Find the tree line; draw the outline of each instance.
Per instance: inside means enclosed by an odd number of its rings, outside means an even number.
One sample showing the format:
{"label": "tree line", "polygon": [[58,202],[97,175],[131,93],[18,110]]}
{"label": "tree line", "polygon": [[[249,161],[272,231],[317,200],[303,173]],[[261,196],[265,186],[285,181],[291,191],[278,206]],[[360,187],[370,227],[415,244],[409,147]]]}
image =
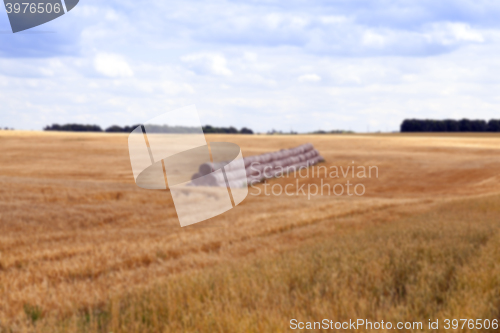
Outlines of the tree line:
{"label": "tree line", "polygon": [[[123,127],[116,125],[111,126],[103,130],[99,125],[79,124],[65,124],[63,125],[55,124],[44,127],[43,131],[59,131],[82,132],[97,132],[120,133],[129,133],[131,132],[140,125],[126,126]],[[161,126],[155,125],[146,125],[147,128],[151,126],[152,132],[157,133],[194,133],[200,131],[193,127],[175,126],[171,126],[165,125]],[[240,131],[233,127],[215,127],[208,125],[202,127],[203,132],[206,134],[212,133],[233,134],[253,134],[253,130],[243,127]]]}
{"label": "tree line", "polygon": [[470,119],[454,120],[450,119],[444,120],[434,120],[426,119],[422,120],[418,119],[405,119],[402,123],[400,128],[401,132],[500,132],[500,120],[493,119],[488,121],[482,120],[468,120]]}
{"label": "tree line", "polygon": [[348,130],[350,131],[342,130],[334,130],[326,131],[322,130],[318,130],[310,133],[311,134],[351,134],[355,132]]}
{"label": "tree line", "polygon": [[211,125],[207,125],[202,127],[204,133],[207,134],[211,133],[236,134],[255,134],[252,130],[245,127],[244,127],[240,130],[235,129],[237,128],[231,127],[212,127]]}

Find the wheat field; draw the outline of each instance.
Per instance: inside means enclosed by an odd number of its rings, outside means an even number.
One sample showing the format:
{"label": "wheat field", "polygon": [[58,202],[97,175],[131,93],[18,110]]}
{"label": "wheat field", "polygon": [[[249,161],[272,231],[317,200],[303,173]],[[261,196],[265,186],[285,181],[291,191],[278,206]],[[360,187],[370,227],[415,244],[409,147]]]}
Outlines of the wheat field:
{"label": "wheat field", "polygon": [[[500,319],[500,135],[357,135],[279,136],[207,135],[209,142],[227,141],[239,144],[245,157],[312,142],[326,160],[320,167],[376,166],[379,176],[361,179],[348,172],[345,177],[333,178],[324,173],[300,177],[296,175],[270,180],[251,189],[244,202],[225,214],[185,228],[180,227],[169,191],[140,190],[134,183],[128,155],[127,135],[0,131],[0,332],[290,332],[290,319],[302,321],[365,319],[391,321],[422,321],[450,318]],[[267,195],[264,191],[274,185],[287,186],[293,194],[298,186],[347,184],[363,183],[366,190],[364,195]],[[466,328],[462,331],[486,331]]]}

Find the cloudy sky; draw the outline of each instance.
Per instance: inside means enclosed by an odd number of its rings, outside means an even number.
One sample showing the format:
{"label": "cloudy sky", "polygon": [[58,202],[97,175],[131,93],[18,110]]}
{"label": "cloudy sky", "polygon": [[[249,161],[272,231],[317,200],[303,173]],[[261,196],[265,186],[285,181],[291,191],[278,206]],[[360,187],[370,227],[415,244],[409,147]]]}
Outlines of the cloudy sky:
{"label": "cloudy sky", "polygon": [[341,0],[319,1],[310,0],[182,1],[80,0],[80,4],[70,12],[56,20],[24,32],[12,34],[6,12],[0,13],[0,126],[39,130],[48,124],[73,122],[97,124],[103,126],[140,123],[164,112],[195,103],[203,123],[218,126],[247,126],[257,131],[280,130],[306,131],[340,129],[360,131],[396,131],[404,118],[500,118],[500,0]]}

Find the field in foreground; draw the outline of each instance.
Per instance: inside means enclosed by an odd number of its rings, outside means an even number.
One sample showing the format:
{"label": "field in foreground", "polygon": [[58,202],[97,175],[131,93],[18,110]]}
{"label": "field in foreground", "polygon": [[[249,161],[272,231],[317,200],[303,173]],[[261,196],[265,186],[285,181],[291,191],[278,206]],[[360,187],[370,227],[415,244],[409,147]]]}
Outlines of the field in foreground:
{"label": "field in foreground", "polygon": [[327,160],[324,166],[378,166],[379,176],[364,180],[351,176],[332,178],[325,175],[270,180],[269,184],[296,185],[362,183],[367,188],[364,196],[308,196],[264,195],[264,184],[259,185],[260,196],[254,188],[242,204],[226,214],[190,227],[180,229],[169,193],[137,189],[131,175],[125,135],[4,132],[0,134],[0,229],[0,319],[2,330],[133,332],[191,331],[196,332],[290,332],[289,320],[318,321],[326,318],[338,321],[361,318],[376,321],[423,321],[425,330],[428,319],[463,318],[499,319],[500,315],[500,173],[500,136],[300,136],[280,137],[258,136],[208,136],[211,141],[231,141],[240,145],[244,155],[251,155],[312,142]]}

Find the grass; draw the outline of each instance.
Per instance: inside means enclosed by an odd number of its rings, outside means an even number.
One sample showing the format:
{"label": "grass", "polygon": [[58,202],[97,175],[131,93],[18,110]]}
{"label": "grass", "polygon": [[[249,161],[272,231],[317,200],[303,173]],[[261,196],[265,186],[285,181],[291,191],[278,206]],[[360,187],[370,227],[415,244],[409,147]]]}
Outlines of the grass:
{"label": "grass", "polygon": [[[308,242],[295,249],[261,258],[178,275],[152,287],[110,299],[99,308],[88,309],[56,324],[61,332],[288,332],[291,318],[301,321],[320,321],[326,318],[336,321],[348,321],[360,318],[374,321],[407,322],[422,321],[425,329],[429,319],[442,321],[446,318],[500,319],[500,229],[500,196],[455,202],[442,205],[428,212],[389,223],[374,223],[361,229],[357,224],[346,220],[334,235]],[[36,330],[49,331],[54,329],[55,322],[42,318]]]}
{"label": "grass", "polygon": [[[500,136],[405,136],[401,135],[341,136],[207,136],[209,140],[236,142],[247,156],[312,142],[325,158],[324,166],[377,165],[381,177],[363,180],[367,194],[362,197],[317,196],[309,200],[302,196],[248,196],[243,203],[223,215],[186,228],[180,228],[169,192],[148,191],[137,188],[132,179],[125,135],[7,132],[0,134],[0,332],[286,332],[293,317],[301,321],[363,319],[394,321],[423,321],[448,318],[499,318],[499,241]],[[335,179],[317,176],[299,180],[300,184],[345,183],[346,179]],[[295,178],[271,179],[272,184],[290,185],[294,193]]]}
{"label": "grass", "polygon": [[29,304],[25,304],[24,307],[24,311],[29,322],[30,322],[34,325],[36,325],[36,322],[42,318],[43,316],[43,312],[41,308],[40,307],[36,305],[34,306]]}

